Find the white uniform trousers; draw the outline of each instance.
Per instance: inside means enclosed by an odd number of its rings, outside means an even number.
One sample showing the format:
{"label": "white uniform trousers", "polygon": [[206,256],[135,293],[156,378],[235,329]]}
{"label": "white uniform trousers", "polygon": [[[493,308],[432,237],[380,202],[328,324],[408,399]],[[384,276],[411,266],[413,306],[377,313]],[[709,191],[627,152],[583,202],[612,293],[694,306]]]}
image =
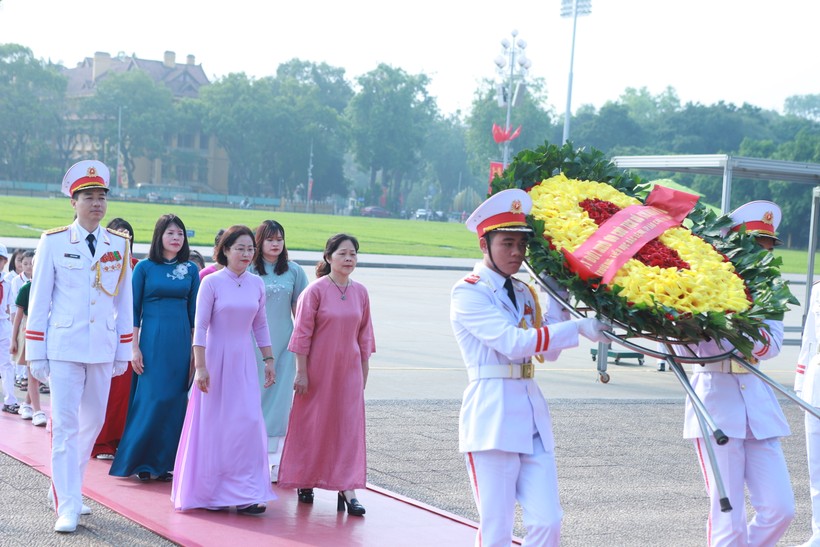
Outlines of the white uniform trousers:
{"label": "white uniform trousers", "polygon": [[[727,444],[720,446],[710,437],[726,494],[732,507],[730,512],[721,512],[719,495],[703,439],[697,438],[694,442],[698,459],[711,501],[709,517],[707,523],[707,543],[709,547],[748,545],[757,547],[774,546],[786,531],[795,515],[794,497],[787,467],[779,439],[773,438],[763,440],[730,438]],[[744,484],[748,489],[751,504],[755,511],[755,517],[747,524]]]}
{"label": "white uniform trousers", "polygon": [[2,386],[4,397],[3,403],[7,405],[12,405],[18,402],[14,391],[15,387],[14,383],[15,379],[14,367],[11,360],[11,356],[9,352],[11,341],[11,326],[8,320],[0,319],[0,376],[2,376]]}
{"label": "white uniform trousers", "polygon": [[820,420],[806,412],[805,419],[806,442],[808,463],[810,482],[810,491],[812,507],[812,536],[810,540],[804,544],[805,546],[816,547],[820,547]]}
{"label": "white uniform trousers", "polygon": [[80,514],[82,503],[82,481],[96,439],[103,426],[114,363],[98,363],[90,364],[50,360],[50,378],[52,422],[52,486],[58,516]]}
{"label": "white uniform trousers", "polygon": [[465,455],[468,472],[480,518],[479,529],[475,543],[476,547],[507,547],[511,546],[516,499],[522,508],[523,522],[527,532],[523,545],[529,547],[558,546],[560,539],[560,530],[563,513],[559,502],[554,451],[545,451],[539,435],[533,439],[533,455],[496,450],[470,452]]}

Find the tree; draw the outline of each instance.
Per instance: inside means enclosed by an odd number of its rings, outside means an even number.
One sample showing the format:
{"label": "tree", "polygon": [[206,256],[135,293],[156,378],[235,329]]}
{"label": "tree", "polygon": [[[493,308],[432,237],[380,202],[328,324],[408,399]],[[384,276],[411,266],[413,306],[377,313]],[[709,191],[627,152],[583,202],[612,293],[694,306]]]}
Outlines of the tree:
{"label": "tree", "polygon": [[[345,117],[345,110],[354,92],[344,77],[344,69],[321,63],[314,63],[294,59],[279,66],[274,82],[274,94],[292,109],[298,126],[293,128],[287,149],[281,159],[280,177],[294,181],[306,181],[308,176],[308,165],[312,163],[311,175],[315,183],[313,190],[313,198],[347,194],[347,182],[344,175],[344,156],[348,148],[349,126]],[[312,161],[310,157],[311,150],[313,154]]]}
{"label": "tree", "polygon": [[437,116],[431,124],[426,138],[422,156],[427,172],[427,178],[439,188],[442,195],[442,208],[450,210],[453,206],[453,199],[457,193],[468,187],[478,189],[479,185],[469,168],[466,146],[466,134],[467,130],[460,118],[460,112],[449,116]]}
{"label": "tree", "polygon": [[820,121],[820,94],[812,94],[808,95],[797,95],[788,97],[785,102],[784,110],[786,115],[795,116],[814,121]]}
{"label": "tree", "polygon": [[[82,103],[80,111],[84,118],[92,123],[91,133],[103,149],[104,157],[115,155],[118,141],[128,179],[134,182],[134,160],[140,156],[152,160],[161,158],[167,153],[168,133],[174,122],[173,96],[170,90],[163,85],[155,82],[143,71],[137,69],[128,72],[107,74],[99,83],[95,94]],[[119,132],[120,113],[121,117],[121,140]]]}
{"label": "tree", "polygon": [[16,44],[2,44],[0,48],[0,175],[12,180],[48,181],[63,167],[50,144],[58,140],[67,82],[59,72],[59,67],[36,59],[30,49]]}
{"label": "tree", "polygon": [[[347,129],[342,111],[353,92],[344,77],[343,69],[294,59],[280,66],[276,76],[253,80],[242,74],[230,74],[202,90],[200,96],[205,113],[203,127],[217,137],[227,152],[231,163],[229,186],[232,192],[251,194],[290,195],[300,185],[304,188],[308,179],[311,149],[313,153],[312,177],[317,181],[313,197],[347,193],[343,169],[343,160],[346,147]],[[306,197],[303,191],[299,197]]]}
{"label": "tree", "polygon": [[[492,137],[493,122],[503,127],[506,122],[506,107],[501,107],[497,104],[495,85],[491,80],[484,80],[474,94],[471,111],[467,119],[467,135],[466,140],[470,165],[474,176],[480,180],[488,175],[490,161],[500,161],[502,156],[500,145],[496,144]],[[527,80],[526,92],[518,104],[511,109],[511,126],[514,130],[520,125],[522,129],[519,137],[510,143],[511,149],[511,158],[519,151],[526,149],[533,149],[549,140],[555,141],[560,140],[562,128],[553,123],[554,113],[546,104],[547,98],[544,81],[540,79]]]}
{"label": "tree", "polygon": [[353,150],[357,163],[369,173],[369,198],[374,199],[382,195],[384,186],[387,204],[396,204],[408,191],[411,185],[405,181],[408,175],[418,170],[421,154],[430,124],[436,114],[435,102],[428,94],[427,87],[429,80],[426,75],[410,75],[403,71],[381,63],[377,68],[356,79],[360,89],[351,100],[347,114],[351,125]]}

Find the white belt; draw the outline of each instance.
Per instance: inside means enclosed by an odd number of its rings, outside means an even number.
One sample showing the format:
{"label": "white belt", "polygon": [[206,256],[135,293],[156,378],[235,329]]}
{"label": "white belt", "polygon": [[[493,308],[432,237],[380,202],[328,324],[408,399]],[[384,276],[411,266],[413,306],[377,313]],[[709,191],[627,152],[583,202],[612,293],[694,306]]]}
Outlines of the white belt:
{"label": "white belt", "polygon": [[[750,373],[746,368],[732,360],[717,361],[719,362],[708,363],[701,365],[696,363],[692,365],[692,373],[713,372],[735,374],[745,374]],[[755,363],[750,363],[754,365]]]}
{"label": "white belt", "polygon": [[494,378],[519,379],[529,379],[534,378],[535,368],[534,364],[529,363],[523,364],[511,364],[485,365],[468,367],[468,377],[470,382],[482,379]]}

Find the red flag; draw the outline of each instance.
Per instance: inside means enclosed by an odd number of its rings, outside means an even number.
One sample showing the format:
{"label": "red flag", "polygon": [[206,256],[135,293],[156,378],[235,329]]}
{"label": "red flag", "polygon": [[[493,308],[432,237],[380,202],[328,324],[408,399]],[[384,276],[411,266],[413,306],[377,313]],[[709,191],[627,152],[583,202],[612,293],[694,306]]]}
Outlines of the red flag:
{"label": "red flag", "polygon": [[499,177],[503,175],[503,166],[502,162],[490,162],[489,183],[487,192],[489,195],[492,191],[492,182],[495,176],[500,176]]}
{"label": "red flag", "polygon": [[310,178],[308,183],[307,200],[307,202],[310,202],[312,198],[312,194],[313,184],[314,182],[312,178]]}
{"label": "red flag", "polygon": [[512,141],[520,135],[521,129],[521,125],[513,132],[511,130],[505,130],[501,128],[501,127],[494,123],[492,129],[492,133],[494,141],[498,144],[503,142]]}

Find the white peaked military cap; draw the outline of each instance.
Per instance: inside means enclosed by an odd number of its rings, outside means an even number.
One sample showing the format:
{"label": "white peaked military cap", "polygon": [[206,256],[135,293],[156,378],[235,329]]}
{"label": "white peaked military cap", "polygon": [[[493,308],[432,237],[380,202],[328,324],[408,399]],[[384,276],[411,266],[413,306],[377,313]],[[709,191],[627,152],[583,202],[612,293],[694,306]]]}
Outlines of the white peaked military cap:
{"label": "white peaked military cap", "polygon": [[83,160],[76,163],[69,168],[64,177],[62,183],[62,193],[71,198],[76,192],[89,189],[100,188],[108,191],[110,175],[109,168],[101,162],[96,160]]}
{"label": "white peaked military cap", "polygon": [[7,248],[4,244],[0,244],[0,257],[3,257],[7,259],[10,257]]}
{"label": "white peaked military cap", "polygon": [[773,239],[776,246],[782,243],[777,237],[776,231],[782,219],[782,212],[778,205],[770,201],[762,200],[757,200],[745,204],[732,211],[729,215],[733,222],[732,231],[738,231],[744,226],[749,234],[760,237],[768,237]]}
{"label": "white peaked military cap", "polygon": [[526,221],[526,215],[532,210],[532,200],[528,193],[519,189],[507,189],[491,196],[475,209],[466,222],[467,229],[481,237],[487,232],[498,231],[532,232]]}

